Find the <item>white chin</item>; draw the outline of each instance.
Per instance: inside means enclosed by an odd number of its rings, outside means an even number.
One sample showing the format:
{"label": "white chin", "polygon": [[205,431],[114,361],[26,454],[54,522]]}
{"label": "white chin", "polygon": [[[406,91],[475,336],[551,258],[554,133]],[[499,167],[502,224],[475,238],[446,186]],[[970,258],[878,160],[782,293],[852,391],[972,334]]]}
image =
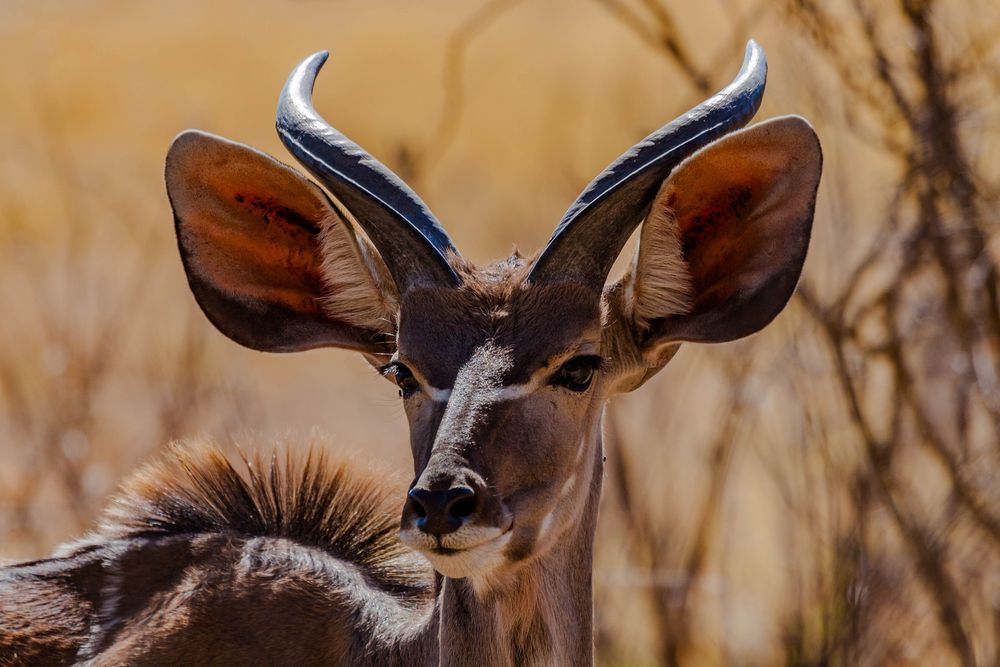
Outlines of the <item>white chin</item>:
{"label": "white chin", "polygon": [[503,552],[510,538],[510,532],[486,543],[467,549],[447,554],[437,553],[425,550],[421,550],[422,555],[428,559],[434,568],[441,574],[450,578],[462,578],[490,573],[505,562]]}

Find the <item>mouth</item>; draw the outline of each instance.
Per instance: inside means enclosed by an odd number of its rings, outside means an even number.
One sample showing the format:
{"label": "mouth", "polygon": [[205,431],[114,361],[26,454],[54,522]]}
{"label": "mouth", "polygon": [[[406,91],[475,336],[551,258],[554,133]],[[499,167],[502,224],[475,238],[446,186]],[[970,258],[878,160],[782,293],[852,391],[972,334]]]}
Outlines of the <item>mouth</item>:
{"label": "mouth", "polygon": [[[448,556],[457,554],[468,549],[456,549],[441,547],[433,547],[429,549],[430,553],[437,555]],[[475,547],[469,547],[474,549]]]}
{"label": "mouth", "polygon": [[513,528],[512,521],[507,527],[503,529],[497,534],[488,537],[478,542],[470,544],[463,544],[460,546],[446,546],[442,543],[449,539],[452,535],[439,536],[436,538],[437,544],[425,550],[437,555],[444,556],[450,556],[472,551],[489,546],[493,543],[502,540],[506,541]]}
{"label": "mouth", "polygon": [[[401,532],[401,540],[425,556],[436,570],[447,577],[460,578],[491,570],[502,564],[505,558],[503,553],[512,536],[513,527],[512,522],[503,529],[488,529],[489,535],[460,535],[461,531],[438,537],[420,533],[413,529]],[[473,541],[477,537],[485,538]]]}

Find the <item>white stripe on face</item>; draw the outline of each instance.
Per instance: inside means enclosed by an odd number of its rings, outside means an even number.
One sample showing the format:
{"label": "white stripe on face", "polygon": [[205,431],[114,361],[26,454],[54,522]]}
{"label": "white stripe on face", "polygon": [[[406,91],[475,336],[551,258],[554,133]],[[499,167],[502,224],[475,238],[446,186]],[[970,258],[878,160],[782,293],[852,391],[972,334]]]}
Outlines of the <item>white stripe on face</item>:
{"label": "white stripe on face", "polygon": [[[484,389],[482,398],[488,402],[509,401],[520,399],[530,395],[542,385],[543,381],[552,371],[550,367],[544,366],[535,371],[526,383],[522,383],[505,385]],[[452,388],[441,388],[428,386],[427,393],[432,400],[447,403],[451,396]]]}
{"label": "white stripe on face", "polygon": [[[584,434],[578,444],[576,457],[574,463],[574,471],[564,482],[561,486],[553,506],[551,510],[541,521],[537,538],[538,542],[545,539],[551,531],[557,515],[560,514],[567,515],[579,506],[579,496],[584,490],[578,482],[581,480],[576,471],[582,456],[589,452],[592,444],[596,442],[596,438],[588,438],[588,434]],[[588,473],[583,480],[589,485],[592,475]]]}
{"label": "white stripe on face", "polygon": [[[539,386],[537,382],[530,381],[526,383],[505,385],[489,391],[489,397],[494,401],[507,401],[516,400],[527,396],[536,390]],[[427,394],[433,401],[447,403],[450,398],[452,390],[451,388],[440,388],[429,386],[427,388]]]}
{"label": "white stripe on face", "polygon": [[431,386],[427,386],[427,393],[432,401],[437,402],[447,403],[450,397],[452,391],[450,388],[444,389]]}
{"label": "white stripe on face", "polygon": [[[503,385],[487,390],[485,398],[489,401],[511,401],[526,397],[543,385],[543,380],[557,368],[559,364],[549,363],[537,369],[525,383]],[[435,402],[446,403],[451,399],[453,387],[435,387],[426,382],[421,375],[420,379],[425,387],[425,392],[430,399]],[[571,351],[565,351],[554,357],[561,363],[576,354],[587,353],[593,346],[589,344]],[[474,359],[485,348],[479,348],[473,356]]]}

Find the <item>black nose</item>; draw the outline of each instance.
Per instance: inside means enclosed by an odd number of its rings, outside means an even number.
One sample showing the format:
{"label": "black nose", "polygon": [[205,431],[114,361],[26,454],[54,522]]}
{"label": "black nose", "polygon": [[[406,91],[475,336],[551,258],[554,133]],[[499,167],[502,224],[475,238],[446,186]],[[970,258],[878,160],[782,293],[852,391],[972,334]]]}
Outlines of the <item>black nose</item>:
{"label": "black nose", "polygon": [[423,532],[440,536],[457,530],[476,509],[476,494],[473,488],[462,485],[447,489],[435,490],[416,487],[408,493],[408,501],[416,519],[416,525]]}

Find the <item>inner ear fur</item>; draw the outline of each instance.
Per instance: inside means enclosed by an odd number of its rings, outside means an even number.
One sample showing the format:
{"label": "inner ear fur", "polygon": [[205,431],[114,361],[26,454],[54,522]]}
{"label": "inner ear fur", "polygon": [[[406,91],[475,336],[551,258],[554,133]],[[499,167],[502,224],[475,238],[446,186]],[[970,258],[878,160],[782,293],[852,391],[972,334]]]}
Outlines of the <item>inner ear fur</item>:
{"label": "inner ear fur", "polygon": [[208,318],[223,333],[242,345],[259,350],[279,352],[334,346],[376,355],[391,354],[398,300],[394,286],[376,250],[356,232],[345,211],[339,210],[323,191],[289,167],[248,146],[198,131],[187,131],[176,138],[167,155],[166,184],[174,215],[179,249],[192,293]]}
{"label": "inner ear fur", "polygon": [[741,338],[763,328],[783,309],[794,290],[806,257],[822,163],[820,144],[810,124],[798,116],[776,118],[724,137],[699,151],[677,167],[658,192],[641,231],[640,245],[632,267],[624,278],[628,315],[645,354],[672,343],[687,342],[717,343]]}

